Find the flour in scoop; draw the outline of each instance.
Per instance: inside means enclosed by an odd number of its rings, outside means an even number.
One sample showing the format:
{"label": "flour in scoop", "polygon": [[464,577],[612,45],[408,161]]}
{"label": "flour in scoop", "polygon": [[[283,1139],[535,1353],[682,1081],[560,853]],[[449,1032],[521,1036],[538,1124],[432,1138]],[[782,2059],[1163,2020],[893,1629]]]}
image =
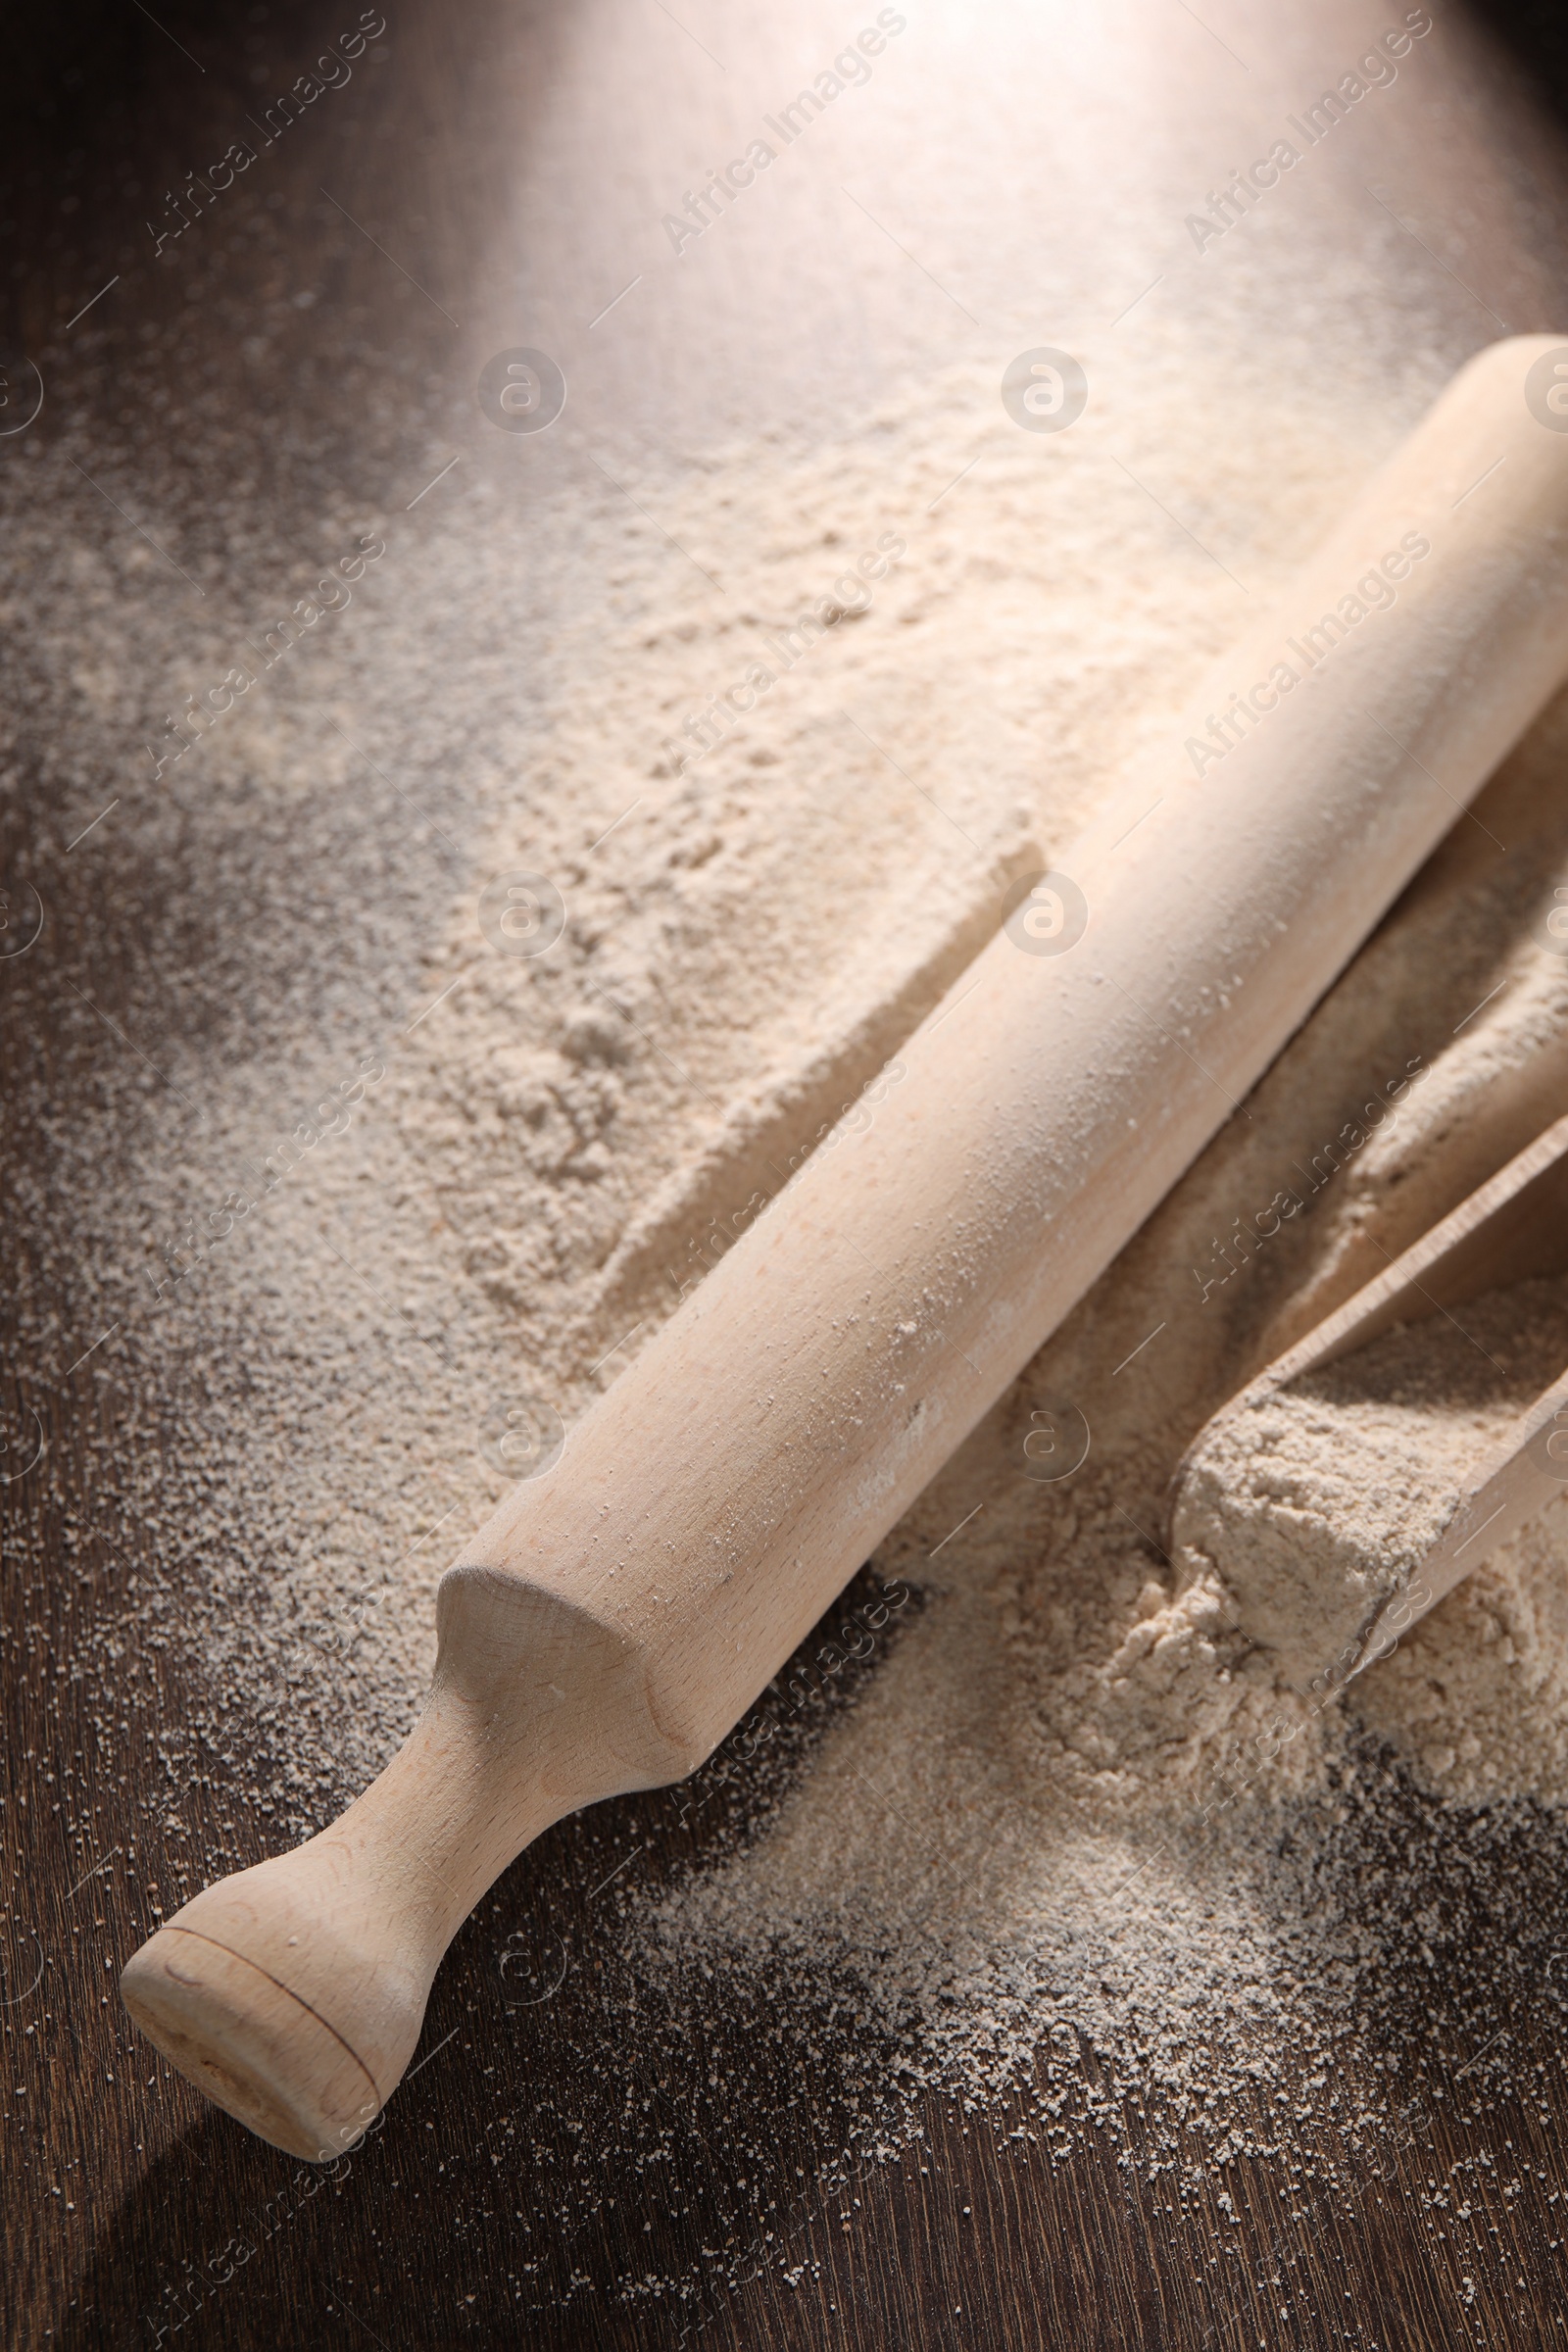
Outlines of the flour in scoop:
{"label": "flour in scoop", "polygon": [[1523,1410],[1568,1369],[1568,1281],[1532,1280],[1397,1327],[1322,1369],[1237,1404],[1207,1429],[1185,1469],[1173,1534],[1180,1569],[1194,1580],[1215,1571],[1247,1632],[1272,1652],[1283,1679],[1299,1689],[1324,1687],[1365,1633],[1381,1603],[1409,1583],[1460,1504],[1462,1491],[1508,1441]]}

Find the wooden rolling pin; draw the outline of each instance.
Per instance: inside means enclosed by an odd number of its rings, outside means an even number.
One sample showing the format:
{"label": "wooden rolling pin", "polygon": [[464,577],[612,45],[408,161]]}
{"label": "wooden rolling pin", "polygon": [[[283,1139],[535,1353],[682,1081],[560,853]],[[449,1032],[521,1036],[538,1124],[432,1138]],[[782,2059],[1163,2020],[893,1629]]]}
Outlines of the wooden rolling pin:
{"label": "wooden rolling pin", "polygon": [[1561,345],[1541,337],[1501,342],[1469,364],[1291,587],[1226,657],[1167,745],[1054,874],[1019,888],[1003,929],[911,1040],[868,1128],[817,1152],[571,1434],[558,1466],[511,1494],[441,1583],[434,1683],[423,1714],[399,1754],[336,1823],[302,1846],[203,1889],[132,1956],[121,1980],[126,2006],[153,2041],[207,2093],[266,2138],[305,2158],[336,2157],[372,2120],[410,2062],[435,1968],[458,1926],[501,1871],[546,1825],[591,1800],[678,1779],[701,1763],[942,1463],[1137,1229],[1256,1079],[1568,670],[1568,440],[1542,391]]}

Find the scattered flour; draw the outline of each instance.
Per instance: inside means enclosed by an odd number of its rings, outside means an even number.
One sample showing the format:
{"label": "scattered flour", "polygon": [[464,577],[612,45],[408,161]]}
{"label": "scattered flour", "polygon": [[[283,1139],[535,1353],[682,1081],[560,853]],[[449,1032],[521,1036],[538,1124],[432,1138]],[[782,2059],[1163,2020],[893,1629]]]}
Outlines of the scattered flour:
{"label": "scattered flour", "polygon": [[[169,1807],[149,1833],[164,1909],[240,1856],[182,1849],[184,1796],[215,1753],[259,1784],[274,1843],[318,1828],[386,1758],[412,1720],[430,1664],[436,1577],[505,1488],[507,1413],[552,1407],[569,1425],[670,1310],[767,1162],[787,1162],[907,1034],[980,942],[1018,864],[1062,850],[1237,621],[1237,587],[1165,514],[1189,514],[1229,566],[1277,579],[1398,434],[1384,389],[1334,375],[1294,408],[1230,349],[1209,361],[1176,335],[1167,367],[1096,360],[1097,418],[1162,453],[1155,500],[1090,435],[1044,439],[998,426],[994,383],[963,369],[847,426],[827,448],[735,447],[676,480],[624,467],[649,527],[582,462],[564,483],[573,530],[513,532],[514,483],[475,466],[452,477],[458,522],[344,514],[330,529],[383,528],[388,554],[353,609],[171,776],[76,852],[144,896],[154,946],[170,900],[204,911],[177,1001],[133,973],[120,1051],[84,1003],[74,1010],[78,1115],[57,1122],[52,1185],[73,1230],[26,1334],[37,1363],[86,1383],[157,1433],[42,1469],[70,1541],[122,1561],[123,1604],[87,1654],[106,1694],[172,1676],[158,1731]],[[1175,1575],[1159,1544],[1170,1474],[1199,1428],[1270,1355],[1519,1147],[1568,1060],[1568,965],[1534,944],[1533,923],[1568,859],[1568,728],[1560,709],[1540,724],[1487,796],[1488,833],[1462,824],[1215,1144],[889,1539],[875,1565],[919,1594],[888,1653],[789,1764],[754,1769],[749,1820],[615,1893],[638,1969],[677,1986],[724,1962],[808,1989],[831,1966],[858,2019],[899,2039],[906,2079],[994,2090],[1037,2061],[1073,2073],[1084,2049],[1225,2133],[1224,2101],[1277,2049],[1310,2082],[1404,1929],[1396,1889],[1369,1919],[1356,1873],[1401,1773],[1460,1802],[1568,1797],[1559,1749],[1513,1729],[1559,1706],[1564,1530],[1544,1526],[1446,1602],[1346,1706],[1316,1713],[1245,1636],[1219,1574]],[[84,809],[124,728],[106,678],[146,674],[153,708],[223,671],[231,610],[168,647],[80,547],[53,557],[21,534],[18,575],[63,580],[29,614],[39,674],[87,681],[48,753],[57,799]],[[906,550],[697,764],[679,771],[671,741],[887,533]],[[1421,1055],[1432,1077],[1267,1240],[1261,1212],[1385,1073]],[[513,869],[551,876],[567,906],[560,947],[535,962],[496,956],[474,921],[479,887]],[[1023,1446],[1041,1398],[1069,1399],[1093,1433],[1082,1470],[1055,1488],[1031,1479]],[[1240,1229],[1253,1238],[1217,1285],[1215,1249]],[[91,996],[91,948],[71,946],[68,970]],[[1447,370],[1412,363],[1412,409]]]}

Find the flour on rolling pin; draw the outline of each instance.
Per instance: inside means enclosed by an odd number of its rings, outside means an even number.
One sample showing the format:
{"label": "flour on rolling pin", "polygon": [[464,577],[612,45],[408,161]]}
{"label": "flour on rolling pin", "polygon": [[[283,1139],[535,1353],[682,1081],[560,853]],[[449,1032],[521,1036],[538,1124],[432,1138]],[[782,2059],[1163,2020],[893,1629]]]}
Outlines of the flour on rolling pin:
{"label": "flour on rolling pin", "polygon": [[1455,1318],[1438,1314],[1396,1328],[1353,1352],[1216,1418],[1188,1461],[1178,1522],[1178,1572],[1186,1580],[1217,1572],[1247,1632],[1274,1652],[1285,1681],[1304,1690],[1354,1642],[1381,1603],[1405,1584],[1452,1517],[1465,1481],[1506,1438],[1525,1406],[1559,1377],[1568,1359],[1568,1278],[1537,1278],[1466,1302]]}

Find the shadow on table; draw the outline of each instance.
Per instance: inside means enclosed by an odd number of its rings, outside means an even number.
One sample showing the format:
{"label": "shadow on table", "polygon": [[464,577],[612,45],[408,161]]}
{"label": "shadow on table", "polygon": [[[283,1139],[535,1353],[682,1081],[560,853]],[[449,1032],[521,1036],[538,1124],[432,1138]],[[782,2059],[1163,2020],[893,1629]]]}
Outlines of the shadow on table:
{"label": "shadow on table", "polygon": [[1568,17],[1558,0],[1468,0],[1470,13],[1511,51],[1544,101],[1562,122],[1568,122]]}

